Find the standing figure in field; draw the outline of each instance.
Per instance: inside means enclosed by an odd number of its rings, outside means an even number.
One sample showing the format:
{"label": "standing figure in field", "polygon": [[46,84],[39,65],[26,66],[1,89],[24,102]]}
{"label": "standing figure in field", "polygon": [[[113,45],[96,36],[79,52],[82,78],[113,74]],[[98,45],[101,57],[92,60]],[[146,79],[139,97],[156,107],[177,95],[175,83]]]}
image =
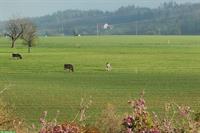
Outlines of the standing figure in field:
{"label": "standing figure in field", "polygon": [[71,71],[74,72],[74,68],[72,64],[64,64],[64,70],[67,70],[68,68],[69,72]]}
{"label": "standing figure in field", "polygon": [[18,53],[12,53],[12,58],[15,59],[22,59],[22,56]]}
{"label": "standing figure in field", "polygon": [[111,71],[112,69],[111,65],[108,61],[106,64],[106,71]]}

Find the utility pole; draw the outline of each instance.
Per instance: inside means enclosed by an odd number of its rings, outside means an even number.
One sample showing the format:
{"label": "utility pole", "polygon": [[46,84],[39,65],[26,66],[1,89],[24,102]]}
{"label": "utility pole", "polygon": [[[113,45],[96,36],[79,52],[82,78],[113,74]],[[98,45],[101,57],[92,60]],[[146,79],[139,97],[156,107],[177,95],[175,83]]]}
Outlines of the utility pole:
{"label": "utility pole", "polygon": [[96,33],[98,37],[99,34],[99,25],[97,23],[96,28]]}
{"label": "utility pole", "polygon": [[135,31],[135,35],[138,35],[138,21],[136,21],[136,23],[135,28],[136,26]]}
{"label": "utility pole", "polygon": [[158,28],[158,34],[161,35],[161,30],[162,29]]}
{"label": "utility pole", "polygon": [[64,19],[63,15],[63,12],[61,12],[61,31],[63,35],[64,33],[64,29],[63,22],[64,24],[63,17]]}

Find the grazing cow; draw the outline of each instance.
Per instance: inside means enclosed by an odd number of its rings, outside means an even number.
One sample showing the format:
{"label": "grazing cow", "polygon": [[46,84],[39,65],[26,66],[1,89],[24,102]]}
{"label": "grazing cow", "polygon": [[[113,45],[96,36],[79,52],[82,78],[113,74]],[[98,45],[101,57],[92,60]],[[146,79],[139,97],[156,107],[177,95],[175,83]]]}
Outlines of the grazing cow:
{"label": "grazing cow", "polygon": [[112,69],[111,64],[107,62],[106,65],[106,69],[107,71],[111,71]]}
{"label": "grazing cow", "polygon": [[74,68],[72,64],[64,64],[64,70],[69,69],[69,73],[70,71],[74,72]]}
{"label": "grazing cow", "polygon": [[22,59],[22,56],[18,53],[12,53],[12,58],[21,59]]}

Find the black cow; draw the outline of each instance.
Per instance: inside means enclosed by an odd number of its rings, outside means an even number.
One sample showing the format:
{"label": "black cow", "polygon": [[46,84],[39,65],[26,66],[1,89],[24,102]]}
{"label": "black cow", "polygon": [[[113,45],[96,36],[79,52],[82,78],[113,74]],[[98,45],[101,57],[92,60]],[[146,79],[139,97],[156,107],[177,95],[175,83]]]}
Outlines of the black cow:
{"label": "black cow", "polygon": [[22,59],[22,56],[18,53],[12,53],[12,58],[21,59]]}
{"label": "black cow", "polygon": [[74,68],[72,64],[64,64],[64,70],[69,69],[69,73],[70,71],[74,72]]}

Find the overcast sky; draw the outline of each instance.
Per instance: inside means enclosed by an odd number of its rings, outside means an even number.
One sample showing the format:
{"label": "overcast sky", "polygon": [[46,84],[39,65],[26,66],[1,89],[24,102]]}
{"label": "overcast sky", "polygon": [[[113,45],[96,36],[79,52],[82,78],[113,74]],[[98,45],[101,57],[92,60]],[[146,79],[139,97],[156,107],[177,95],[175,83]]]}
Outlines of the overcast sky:
{"label": "overcast sky", "polygon": [[0,0],[0,21],[8,19],[13,17],[14,16],[27,17],[40,16],[48,14],[50,14],[59,10],[62,11],[62,10],[71,9],[80,9],[84,10],[91,9],[96,9],[112,11],[122,6],[133,5],[139,6],[154,7],[158,6],[162,3],[171,1],[175,1],[179,3],[190,2],[200,2],[200,0]]}

